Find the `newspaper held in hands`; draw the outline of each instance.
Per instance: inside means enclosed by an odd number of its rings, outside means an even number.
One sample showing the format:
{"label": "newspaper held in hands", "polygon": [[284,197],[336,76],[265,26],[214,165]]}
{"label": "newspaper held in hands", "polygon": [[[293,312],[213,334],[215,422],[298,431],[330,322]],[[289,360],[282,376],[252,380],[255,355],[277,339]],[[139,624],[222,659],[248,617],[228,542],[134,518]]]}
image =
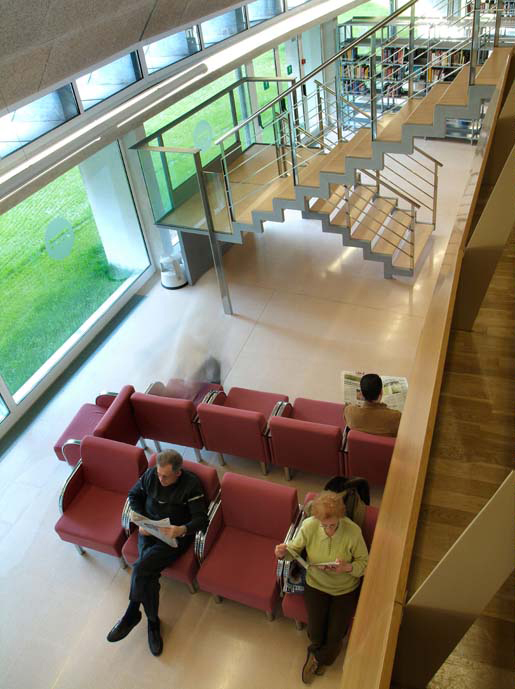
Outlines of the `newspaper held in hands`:
{"label": "newspaper held in hands", "polygon": [[[408,382],[406,378],[390,376],[381,376],[383,387],[383,393],[382,402],[386,404],[389,408],[402,412],[404,407],[408,389]],[[360,381],[365,372],[356,372],[342,371],[341,376],[341,383],[343,394],[343,400],[345,404],[353,404],[362,405],[364,402],[360,388]]]}
{"label": "newspaper held in hands", "polygon": [[169,518],[165,518],[160,520],[153,520],[136,512],[131,509],[130,518],[133,523],[142,528],[153,536],[161,540],[170,546],[175,548],[178,547],[177,538],[165,536],[160,528],[172,526]]}
{"label": "newspaper held in hands", "polygon": [[336,567],[339,564],[335,561],[331,562],[309,563],[300,555],[296,554],[294,551],[287,547],[288,551],[292,556],[306,571],[309,567],[313,567],[332,566]]}

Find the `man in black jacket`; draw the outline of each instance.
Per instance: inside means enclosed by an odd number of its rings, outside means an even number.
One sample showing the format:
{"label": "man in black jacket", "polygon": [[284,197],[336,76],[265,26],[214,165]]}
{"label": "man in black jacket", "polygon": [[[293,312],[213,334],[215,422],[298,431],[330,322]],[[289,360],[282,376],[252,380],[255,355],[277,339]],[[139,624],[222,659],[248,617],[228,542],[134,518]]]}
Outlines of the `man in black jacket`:
{"label": "man in black jacket", "polygon": [[124,639],[141,619],[140,604],[142,604],[148,619],[148,641],[151,652],[155,655],[160,655],[163,646],[158,615],[160,580],[161,571],[175,561],[190,545],[196,532],[207,527],[208,521],[204,494],[201,483],[195,474],[182,469],[182,456],[176,451],[170,450],[156,454],[156,466],[148,469],[129,492],[130,507],[135,512],[155,520],[169,518],[171,526],[161,529],[167,537],[176,539],[177,547],[172,547],[140,528],[138,536],[139,559],[133,565],[128,608],[123,616],[108,633],[107,640],[113,642]]}

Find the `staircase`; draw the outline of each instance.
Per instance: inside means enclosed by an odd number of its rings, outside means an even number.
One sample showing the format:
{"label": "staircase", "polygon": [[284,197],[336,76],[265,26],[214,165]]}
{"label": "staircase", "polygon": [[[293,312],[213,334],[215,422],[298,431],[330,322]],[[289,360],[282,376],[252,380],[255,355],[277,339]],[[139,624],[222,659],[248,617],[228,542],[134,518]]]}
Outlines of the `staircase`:
{"label": "staircase", "polygon": [[[417,91],[412,61],[417,47],[414,37],[416,32],[415,0],[410,1],[333,56],[317,70],[283,91],[278,97],[219,138],[220,157],[200,173],[197,164],[198,189],[185,203],[160,217],[157,225],[207,230],[225,241],[241,242],[243,232],[262,232],[265,221],[284,221],[284,209],[299,209],[305,218],[320,220],[322,231],[340,234],[344,245],[362,248],[364,259],[383,262],[385,277],[414,275],[436,223],[439,162],[416,147],[416,137],[444,138],[448,119],[480,120],[486,102],[505,80],[513,49],[494,46],[494,41],[482,29],[479,2],[474,12],[447,18],[451,26],[460,30],[454,54],[469,46],[470,62],[453,68],[453,80],[429,83]],[[376,39],[410,8],[411,16],[384,45],[405,45],[411,69],[399,84],[408,91],[385,108],[385,93],[378,91],[377,52]],[[337,69],[344,55],[357,46],[368,47],[369,55],[360,57],[356,65],[369,65],[369,93],[352,100],[342,94]],[[163,156],[163,151],[182,151],[154,145],[149,137],[133,147]],[[253,127],[254,139],[250,146],[234,146],[234,138]],[[489,48],[491,52],[483,65],[476,64]],[[309,80],[317,86],[308,93],[304,85]],[[184,155],[197,155],[200,162],[200,152],[184,149]],[[431,49],[440,44],[429,36]],[[323,80],[332,69],[337,74]]]}

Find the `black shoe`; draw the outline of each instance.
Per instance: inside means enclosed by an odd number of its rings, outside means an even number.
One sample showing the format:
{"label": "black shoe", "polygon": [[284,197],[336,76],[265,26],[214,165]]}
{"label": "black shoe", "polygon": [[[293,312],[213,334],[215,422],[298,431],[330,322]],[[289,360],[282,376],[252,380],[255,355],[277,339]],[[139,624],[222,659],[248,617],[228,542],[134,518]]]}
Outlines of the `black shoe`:
{"label": "black shoe", "polygon": [[160,632],[160,623],[158,619],[157,622],[148,621],[148,642],[151,653],[155,656],[159,656],[162,652],[163,648],[163,643],[162,638]]}
{"label": "black shoe", "polygon": [[131,631],[141,620],[142,616],[141,612],[138,610],[134,616],[128,617],[125,615],[117,622],[107,635],[107,640],[110,642],[116,642],[121,640],[127,636]]}
{"label": "black shoe", "polygon": [[302,682],[305,684],[311,684],[316,674],[319,667],[319,664],[315,657],[313,653],[308,649],[307,654],[306,660],[302,669]]}

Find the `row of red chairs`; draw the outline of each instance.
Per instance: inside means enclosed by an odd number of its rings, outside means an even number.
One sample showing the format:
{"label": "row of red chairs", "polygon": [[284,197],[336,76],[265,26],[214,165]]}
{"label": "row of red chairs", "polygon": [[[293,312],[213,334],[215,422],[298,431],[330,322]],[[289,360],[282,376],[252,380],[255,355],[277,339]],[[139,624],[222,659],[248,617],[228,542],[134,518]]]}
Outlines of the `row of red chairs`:
{"label": "row of red chairs", "polygon": [[154,440],[158,450],[160,441],[193,448],[199,461],[202,447],[218,453],[222,464],[224,453],[258,461],[266,474],[271,463],[283,467],[288,479],[292,468],[326,476],[347,475],[364,477],[372,484],[385,485],[395,439],[353,431],[346,434],[343,404],[298,398],[291,404],[286,395],[234,387],[226,394],[221,385],[207,384],[201,402],[180,397],[184,392],[177,380],[177,397],[135,392],[132,386],[127,385],[116,395],[105,394],[98,397],[94,405],[84,404],[55,444],[54,449],[58,457],[74,466],[80,458],[80,440],[88,434],[134,445],[142,439]]}
{"label": "row of red chairs", "polygon": [[[186,583],[193,592],[198,587],[218,598],[225,597],[264,611],[271,619],[279,599],[280,589],[274,552],[275,545],[291,537],[298,513],[298,499],[296,488],[227,472],[220,483],[215,468],[186,460],[183,468],[195,473],[202,483],[208,504],[209,525],[205,533],[198,533],[194,544],[170,566],[163,571],[164,575]],[[61,517],[54,527],[61,538],[76,545],[81,553],[88,548],[123,558],[125,562],[132,564],[137,558],[137,532],[129,533],[127,493],[148,466],[143,450],[127,444],[88,435],[81,443],[81,458],[65,484],[60,497]]]}

